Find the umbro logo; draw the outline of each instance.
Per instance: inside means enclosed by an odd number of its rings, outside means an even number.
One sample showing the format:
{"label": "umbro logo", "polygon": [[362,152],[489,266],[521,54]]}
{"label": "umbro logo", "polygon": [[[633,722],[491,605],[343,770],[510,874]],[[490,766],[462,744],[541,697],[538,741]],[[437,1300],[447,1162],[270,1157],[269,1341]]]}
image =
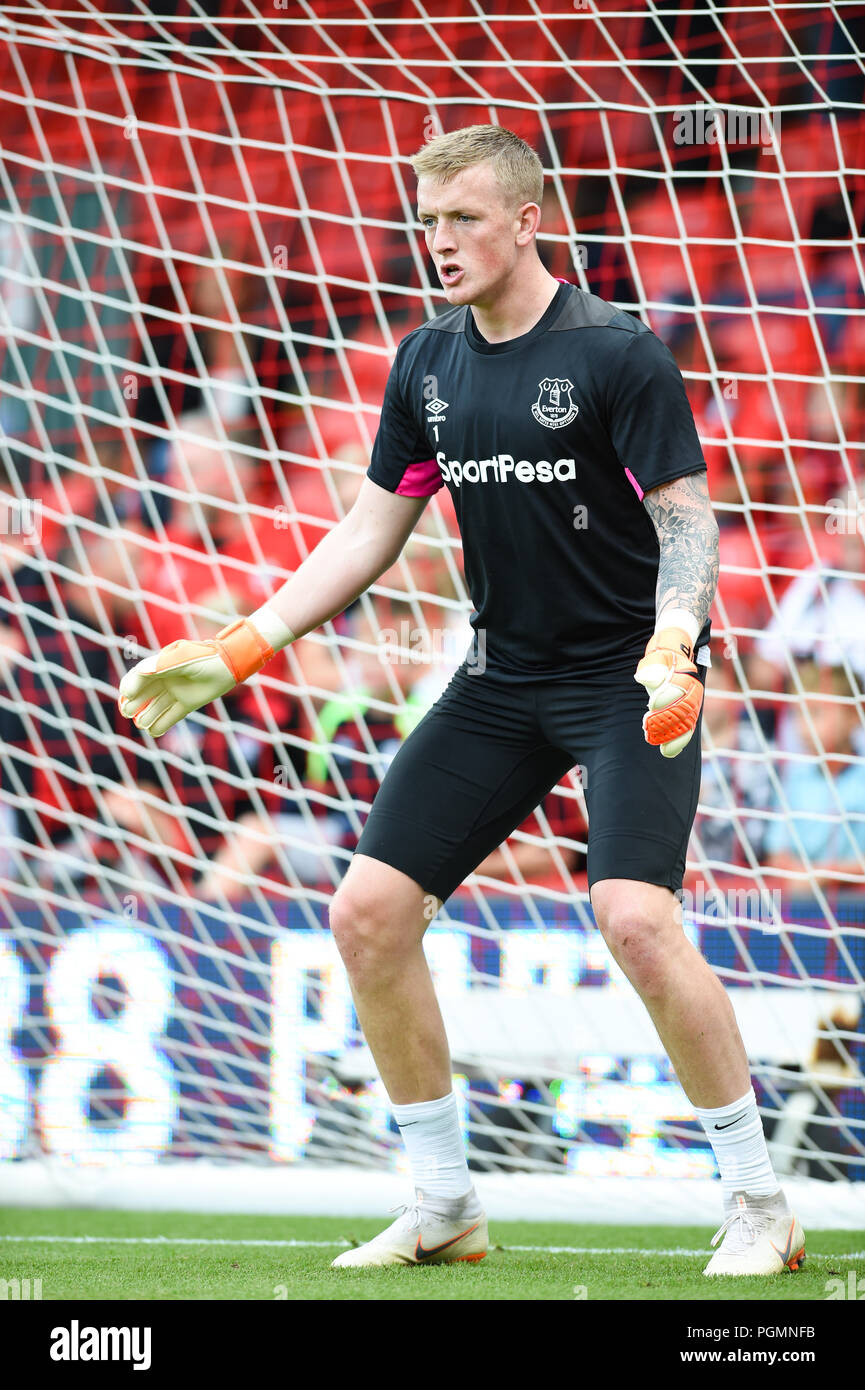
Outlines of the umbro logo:
{"label": "umbro logo", "polygon": [[449,403],[436,396],[432,401],[427,402],[425,408],[428,414],[428,423],[440,423],[445,420],[445,416],[443,412],[447,409]]}

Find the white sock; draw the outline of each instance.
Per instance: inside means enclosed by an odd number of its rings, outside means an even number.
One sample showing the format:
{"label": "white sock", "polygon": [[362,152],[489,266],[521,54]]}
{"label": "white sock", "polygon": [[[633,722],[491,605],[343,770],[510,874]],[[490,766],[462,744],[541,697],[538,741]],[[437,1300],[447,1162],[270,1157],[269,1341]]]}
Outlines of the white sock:
{"label": "white sock", "polygon": [[449,1201],[466,1194],[473,1188],[465,1154],[465,1144],[460,1129],[456,1098],[452,1092],[445,1097],[427,1102],[391,1106],[407,1150],[415,1186],[427,1198],[441,1197]]}
{"label": "white sock", "polygon": [[725,1204],[731,1202],[735,1192],[743,1191],[753,1196],[765,1197],[778,1192],[780,1184],[773,1170],[769,1156],[753,1088],[745,1096],[730,1105],[714,1109],[694,1108],[714,1152],[719,1168]]}

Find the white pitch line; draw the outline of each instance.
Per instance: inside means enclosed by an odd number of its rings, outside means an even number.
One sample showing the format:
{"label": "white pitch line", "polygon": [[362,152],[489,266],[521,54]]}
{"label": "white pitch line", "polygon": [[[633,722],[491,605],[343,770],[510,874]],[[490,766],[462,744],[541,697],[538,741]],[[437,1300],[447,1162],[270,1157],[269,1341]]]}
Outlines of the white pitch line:
{"label": "white pitch line", "polygon": [[[613,1247],[520,1246],[510,1244],[501,1248],[507,1251],[511,1251],[583,1255],[598,1254],[609,1255],[668,1256],[701,1257],[705,1258],[709,1252],[705,1249]],[[865,1260],[865,1250],[846,1254],[815,1252],[809,1249],[806,1254],[814,1259]]]}
{"label": "white pitch line", "polygon": [[297,1247],[329,1248],[338,1245],[350,1245],[343,1238],[330,1241],[247,1239],[203,1238],[145,1237],[79,1236],[43,1235],[0,1235],[0,1241],[12,1242],[71,1243],[75,1244],[104,1243],[116,1244],[233,1246],[268,1247],[286,1248]]}
{"label": "white pitch line", "polygon": [[[321,1241],[294,1239],[279,1240],[255,1239],[149,1237],[75,1236],[49,1235],[16,1235],[0,1234],[0,1242],[93,1244],[102,1243],[130,1245],[263,1247],[274,1248],[332,1248],[336,1246],[350,1247],[350,1243],[344,1239]],[[528,1245],[509,1245],[498,1247],[494,1244],[491,1248],[524,1253],[562,1254],[581,1256],[590,1255],[608,1255],[706,1257],[706,1249],[616,1247],[583,1247]],[[807,1252],[813,1259],[865,1260],[865,1250],[846,1253]]]}

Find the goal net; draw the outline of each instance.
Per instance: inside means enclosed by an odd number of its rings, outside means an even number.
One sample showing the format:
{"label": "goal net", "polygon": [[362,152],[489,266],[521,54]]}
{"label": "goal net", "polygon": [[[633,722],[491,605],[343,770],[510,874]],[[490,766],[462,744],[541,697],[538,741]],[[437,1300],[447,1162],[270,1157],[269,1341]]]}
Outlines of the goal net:
{"label": "goal net", "polygon": [[[437,131],[489,120],[512,128],[537,150],[547,173],[539,249],[550,271],[643,318],[674,351],[698,422],[720,529],[722,565],[704,721],[704,774],[682,901],[683,925],[730,992],[777,1170],[837,1195],[865,1177],[862,993],[865,966],[865,610],[861,233],[865,201],[863,24],[860,6],[509,3],[331,0],[29,3],[0,12],[0,1000],[0,1157],[77,1169],[205,1160],[400,1171],[402,1150],[327,925],[328,907],[390,758],[465,657],[470,609],[454,512],[445,489],[432,498],[402,557],[353,608],[279,656],[250,682],[155,742],[118,715],[115,690],[131,663],[175,638],[206,635],[265,601],[349,508],[365,473],[389,365],[399,339],[444,303],[416,222],[409,155]],[[642,1006],[597,932],[585,888],[586,818],[578,767],[438,912],[425,940],[449,1032],[471,1166],[476,1174],[551,1178],[596,1195],[622,1176],[698,1182],[715,1174],[711,1153]]]}

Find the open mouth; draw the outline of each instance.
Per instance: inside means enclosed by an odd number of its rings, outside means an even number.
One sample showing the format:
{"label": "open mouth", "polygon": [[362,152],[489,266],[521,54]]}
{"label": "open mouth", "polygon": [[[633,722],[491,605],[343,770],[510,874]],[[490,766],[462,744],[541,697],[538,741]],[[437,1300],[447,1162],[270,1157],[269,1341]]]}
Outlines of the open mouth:
{"label": "open mouth", "polygon": [[439,272],[442,283],[446,286],[451,286],[457,283],[462,277],[464,273],[463,269],[456,264],[448,263],[441,266]]}

